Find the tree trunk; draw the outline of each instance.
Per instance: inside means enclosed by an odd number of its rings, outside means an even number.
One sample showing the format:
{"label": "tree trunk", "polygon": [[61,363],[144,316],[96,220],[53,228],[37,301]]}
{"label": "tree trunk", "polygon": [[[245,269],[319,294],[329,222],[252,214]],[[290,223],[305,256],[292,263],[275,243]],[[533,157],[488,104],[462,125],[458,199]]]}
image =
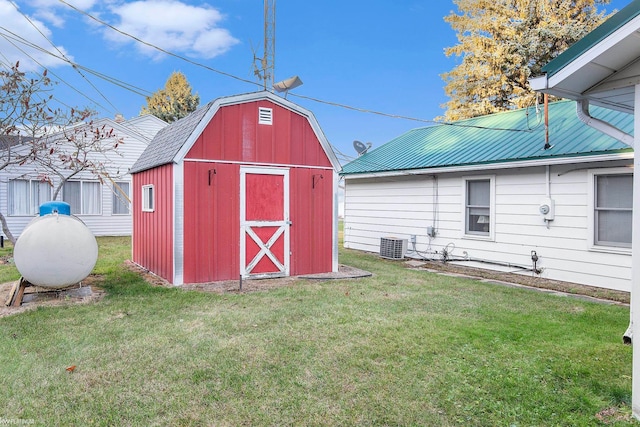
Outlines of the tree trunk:
{"label": "tree trunk", "polygon": [[0,214],[0,222],[2,225],[2,230],[5,236],[10,240],[13,245],[15,245],[16,241],[16,239],[12,234],[9,229],[5,216],[1,213]]}

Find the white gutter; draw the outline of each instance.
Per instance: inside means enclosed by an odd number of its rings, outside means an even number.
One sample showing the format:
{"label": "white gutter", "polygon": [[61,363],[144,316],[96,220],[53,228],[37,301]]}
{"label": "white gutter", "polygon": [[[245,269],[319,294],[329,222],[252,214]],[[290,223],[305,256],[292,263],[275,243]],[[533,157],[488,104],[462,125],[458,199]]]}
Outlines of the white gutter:
{"label": "white gutter", "polygon": [[589,112],[589,101],[585,99],[577,100],[576,108],[577,116],[582,122],[598,131],[611,137],[631,147],[634,147],[634,137],[631,135],[621,130],[609,123],[591,116]]}

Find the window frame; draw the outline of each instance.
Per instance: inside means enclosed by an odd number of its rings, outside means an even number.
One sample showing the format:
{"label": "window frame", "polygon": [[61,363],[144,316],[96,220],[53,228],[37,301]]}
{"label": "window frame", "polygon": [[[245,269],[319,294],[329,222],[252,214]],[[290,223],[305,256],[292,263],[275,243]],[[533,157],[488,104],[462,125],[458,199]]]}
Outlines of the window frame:
{"label": "window frame", "polygon": [[142,212],[155,212],[155,186],[152,184],[142,185],[142,201],[141,206],[142,208]]}
{"label": "window frame", "polygon": [[[13,217],[35,216],[39,214],[39,206],[43,203],[34,204],[34,185],[46,184],[48,191],[48,196],[46,201],[51,201],[52,192],[50,184],[37,179],[11,178],[7,183],[7,215]],[[27,182],[27,188],[28,192],[27,197],[28,211],[31,213],[13,213],[11,210],[13,199],[13,193],[11,190],[12,184],[10,183],[16,181]]]}
{"label": "window frame", "polygon": [[[597,203],[596,199],[597,195],[597,181],[599,177],[621,175],[629,175],[633,181],[633,170],[626,167],[618,167],[614,168],[610,168],[594,169],[588,170],[588,210],[587,221],[588,245],[590,251],[622,254],[631,255],[631,245],[627,246],[623,243],[617,245],[612,242],[604,242],[604,244],[599,241],[596,234],[598,230],[596,222],[597,218],[596,209],[597,211]],[[633,216],[633,208],[624,210],[631,211]],[[632,191],[631,200],[633,200],[633,189]]]}
{"label": "window frame", "polygon": [[[491,241],[495,241],[495,175],[480,175],[478,176],[466,176],[462,178],[461,225],[462,238],[469,239]],[[468,205],[469,190],[469,183],[474,181],[488,181],[490,193],[489,196],[489,216],[489,232],[477,232],[468,230],[468,215],[470,208],[477,207]],[[482,208],[487,208],[487,206],[479,206]]]}
{"label": "window frame", "polygon": [[[72,215],[81,216],[101,216],[103,213],[103,185],[99,181],[91,180],[80,180],[68,180],[64,182],[62,190],[62,201],[70,204],[71,210]],[[83,187],[87,184],[98,184],[98,197],[99,205],[96,213],[85,213],[84,210],[85,200],[84,189]],[[80,185],[79,211],[74,212],[74,208],[73,204],[68,201],[66,197],[67,185],[69,183],[79,183]]]}
{"label": "window frame", "polygon": [[[112,199],[111,214],[114,216],[122,216],[131,215],[131,204],[130,200],[131,196],[131,182],[122,180],[120,181],[114,181],[114,185],[112,193]],[[123,200],[123,195],[121,192],[123,183],[127,185],[126,198],[127,196],[128,200]],[[115,207],[119,205],[123,206],[127,210],[124,213],[115,211]]]}

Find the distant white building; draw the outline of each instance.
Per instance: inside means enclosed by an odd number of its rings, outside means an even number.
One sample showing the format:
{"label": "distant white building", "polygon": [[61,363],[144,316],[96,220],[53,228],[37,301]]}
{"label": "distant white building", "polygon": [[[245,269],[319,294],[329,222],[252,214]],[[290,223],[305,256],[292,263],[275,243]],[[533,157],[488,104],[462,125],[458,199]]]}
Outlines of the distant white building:
{"label": "distant white building", "polygon": [[[116,152],[109,153],[107,157],[96,154],[96,158],[106,164],[110,177],[102,183],[92,174],[85,172],[74,176],[65,183],[57,198],[70,204],[72,213],[82,220],[96,236],[111,236],[132,235],[132,218],[130,210],[131,178],[128,171],[158,131],[168,124],[153,115],[144,115],[129,120],[104,118],[93,121],[94,128],[103,126],[107,129],[113,129],[114,137],[122,140]],[[39,204],[52,199],[54,188],[60,182],[59,178],[49,174],[53,182],[53,186],[39,178],[44,171],[37,168],[32,164],[11,166],[0,171],[0,209],[5,216],[11,233],[17,238],[25,227],[38,212]]]}

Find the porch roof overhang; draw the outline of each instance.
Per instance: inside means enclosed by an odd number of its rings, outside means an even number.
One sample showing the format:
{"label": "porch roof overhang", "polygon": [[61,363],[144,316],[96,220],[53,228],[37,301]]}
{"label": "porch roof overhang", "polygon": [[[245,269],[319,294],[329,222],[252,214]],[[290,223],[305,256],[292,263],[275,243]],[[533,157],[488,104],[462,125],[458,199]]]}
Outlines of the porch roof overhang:
{"label": "porch roof overhang", "polygon": [[578,100],[585,100],[592,104],[629,113],[634,113],[634,86],[640,83],[640,0],[635,0],[631,3],[546,65],[542,70],[545,74],[529,80],[532,89],[563,98]]}

